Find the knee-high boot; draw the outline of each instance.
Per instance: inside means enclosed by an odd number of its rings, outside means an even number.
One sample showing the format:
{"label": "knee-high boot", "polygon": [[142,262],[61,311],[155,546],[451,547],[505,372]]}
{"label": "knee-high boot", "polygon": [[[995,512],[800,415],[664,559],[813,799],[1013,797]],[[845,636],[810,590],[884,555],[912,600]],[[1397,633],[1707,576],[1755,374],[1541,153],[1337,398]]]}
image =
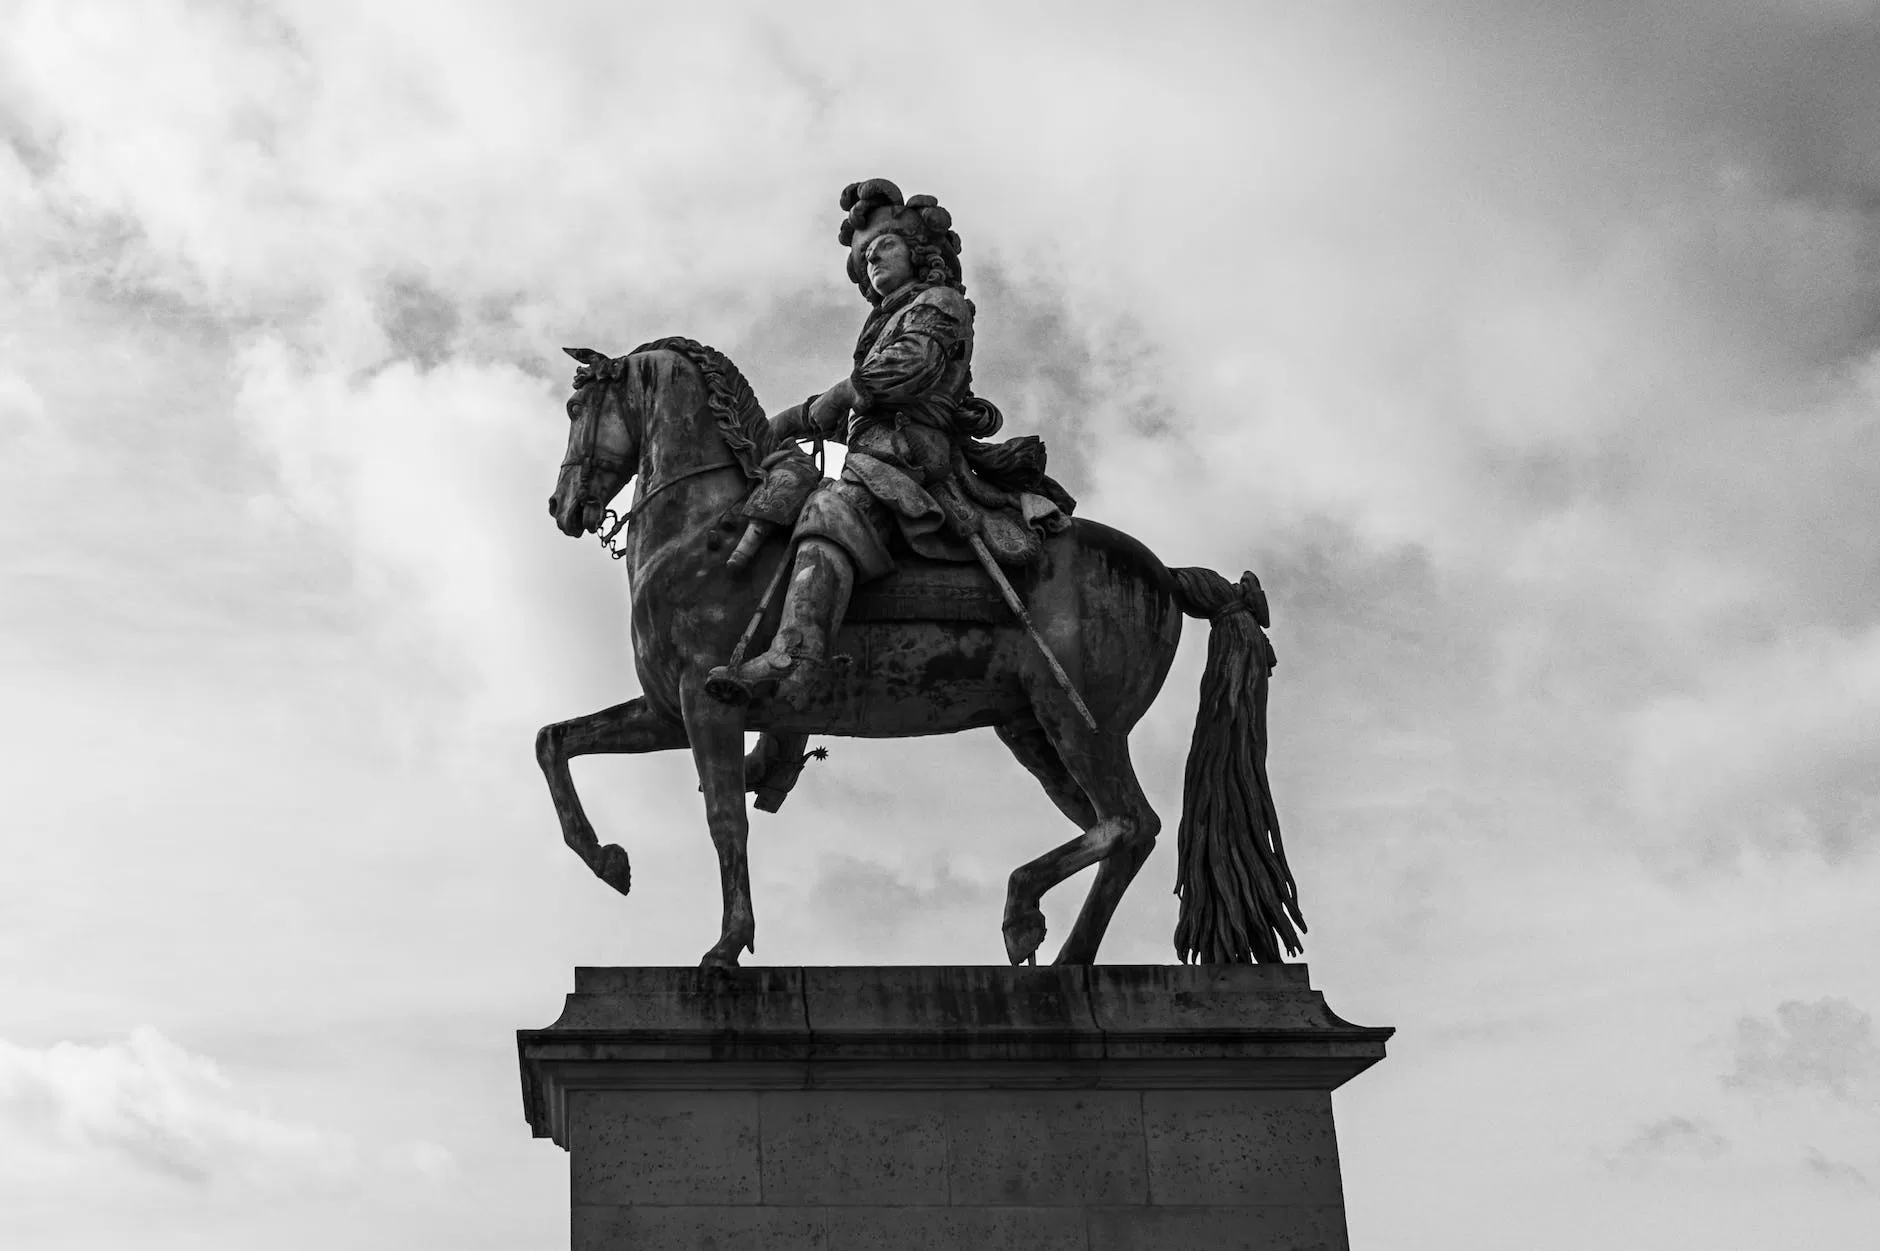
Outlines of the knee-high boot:
{"label": "knee-high boot", "polygon": [[711,671],[704,689],[715,698],[740,705],[775,695],[801,710],[825,679],[833,638],[846,610],[855,579],[852,561],[842,549],[822,537],[809,537],[798,546],[778,630],[767,651],[732,669],[723,665]]}

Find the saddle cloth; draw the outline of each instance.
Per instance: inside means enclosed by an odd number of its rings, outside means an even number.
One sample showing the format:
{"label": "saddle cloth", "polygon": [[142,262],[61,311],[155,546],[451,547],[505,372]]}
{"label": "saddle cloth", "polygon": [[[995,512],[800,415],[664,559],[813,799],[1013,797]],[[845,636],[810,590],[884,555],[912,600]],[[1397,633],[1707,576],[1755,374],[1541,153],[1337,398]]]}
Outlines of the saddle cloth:
{"label": "saddle cloth", "polygon": [[1014,615],[988,574],[977,564],[929,561],[901,554],[900,562],[892,572],[856,588],[845,618],[851,622],[931,620],[996,625],[1014,624]]}

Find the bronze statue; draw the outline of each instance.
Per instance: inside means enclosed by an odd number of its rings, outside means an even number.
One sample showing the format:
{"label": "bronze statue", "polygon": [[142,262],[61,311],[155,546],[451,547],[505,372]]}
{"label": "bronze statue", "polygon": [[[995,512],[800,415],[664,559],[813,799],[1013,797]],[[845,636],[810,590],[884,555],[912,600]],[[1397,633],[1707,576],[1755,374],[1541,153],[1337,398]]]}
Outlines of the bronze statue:
{"label": "bronze statue", "polygon": [[[1033,960],[1045,934],[1042,893],[1093,862],[1101,868],[1056,962],[1092,963],[1118,901],[1151,850],[1160,826],[1131,768],[1126,736],[1162,687],[1187,613],[1213,622],[1179,830],[1177,954],[1206,963],[1278,960],[1304,928],[1265,773],[1265,701],[1272,660],[1264,595],[1251,572],[1235,584],[1204,568],[1168,568],[1132,537],[1072,514],[1076,502],[1045,473],[1044,445],[1034,437],[984,442],[1003,422],[996,407],[971,393],[972,321],[950,215],[931,196],[906,197],[884,179],[844,189],[848,273],[872,305],[846,379],[768,422],[739,371],[720,352],[683,338],[657,340],[618,358],[579,348],[568,447],[549,509],[567,535],[600,531],[614,497],[634,479],[633,505],[603,536],[627,563],[640,698],[541,730],[536,746],[567,841],[597,875],[625,894],[631,885],[626,852],[599,842],[573,788],[568,760],[586,754],[691,748],[722,873],[723,932],[701,963],[731,965],[755,945],[746,855],[746,790],[774,812],[802,772],[810,734],[905,738],[990,726],[1083,833],[1012,872],[1001,926],[1010,960]],[[847,442],[841,477],[826,481],[795,440],[810,436]],[[746,729],[763,732],[747,760],[742,749]]]}

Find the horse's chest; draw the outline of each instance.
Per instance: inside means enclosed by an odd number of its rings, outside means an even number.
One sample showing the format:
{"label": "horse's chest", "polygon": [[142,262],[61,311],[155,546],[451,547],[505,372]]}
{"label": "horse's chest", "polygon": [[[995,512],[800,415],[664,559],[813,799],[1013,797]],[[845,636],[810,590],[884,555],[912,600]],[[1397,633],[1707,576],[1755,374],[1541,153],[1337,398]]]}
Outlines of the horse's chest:
{"label": "horse's chest", "polygon": [[727,593],[721,571],[715,576],[707,560],[693,559],[688,552],[674,552],[669,559],[651,558],[636,567],[631,575],[633,644],[636,662],[648,694],[676,700],[681,679],[686,672],[705,670],[725,662],[753,607],[749,594]]}

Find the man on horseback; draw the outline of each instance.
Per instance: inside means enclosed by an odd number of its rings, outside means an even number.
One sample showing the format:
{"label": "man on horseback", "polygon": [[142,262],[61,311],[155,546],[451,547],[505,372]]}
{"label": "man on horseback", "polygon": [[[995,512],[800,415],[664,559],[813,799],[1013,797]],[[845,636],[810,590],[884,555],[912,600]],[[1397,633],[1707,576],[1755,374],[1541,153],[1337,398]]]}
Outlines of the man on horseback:
{"label": "man on horseback", "polygon": [[[1133,537],[1090,520],[1067,521],[1073,502],[1044,473],[1044,446],[1034,437],[984,443],[1000,424],[998,410],[970,393],[973,307],[965,298],[950,214],[877,179],[843,192],[848,271],[874,307],[858,340],[851,376],[767,425],[744,377],[722,353],[684,337],[660,338],[618,358],[582,348],[565,448],[548,509],[565,535],[593,534],[626,484],[639,480],[621,555],[632,590],[632,638],[641,695],[539,731],[535,748],[567,843],[599,877],[624,893],[632,883],[626,850],[600,842],[575,789],[569,761],[583,755],[687,750],[692,754],[720,869],[721,933],[700,963],[730,967],[754,944],[746,791],[773,811],[800,764],[807,735],[903,737],[990,727],[1080,832],[1011,873],[1000,927],[1009,960],[1033,959],[1046,933],[1041,896],[1085,867],[1101,865],[1057,962],[1091,964],[1120,899],[1152,850],[1162,825],[1134,771],[1127,739],[1171,670],[1184,616],[1210,621],[1207,663],[1183,787],[1176,952],[1207,964],[1276,960],[1297,949],[1303,922],[1265,772],[1267,684],[1273,661],[1265,596],[1251,572],[1235,583],[1204,567],[1169,567]],[[940,600],[906,596],[916,612],[869,614],[868,665],[835,699],[817,688],[856,583],[884,575],[907,556],[978,563],[1012,615],[989,620],[929,612]],[[842,476],[831,483],[793,441],[811,433],[848,442]],[[791,580],[774,640],[763,656],[739,662],[786,576]],[[747,575],[763,537],[787,526],[796,550],[768,555],[764,591]],[[917,589],[970,580],[913,566],[897,576]],[[728,519],[751,523],[730,559],[723,552]],[[1002,569],[1029,562],[1026,604]],[[749,759],[745,735],[763,736]]]}
{"label": "man on horseback", "polygon": [[792,531],[796,551],[779,627],[768,651],[741,664],[713,669],[705,689],[716,698],[738,704],[775,695],[797,706],[826,673],[830,647],[856,582],[880,577],[895,568],[890,546],[897,537],[917,554],[944,559],[973,559],[963,542],[977,535],[1002,562],[1021,563],[1037,556],[1039,533],[1062,529],[1074,501],[1044,474],[1044,448],[1035,437],[988,445],[977,440],[996,432],[1004,420],[996,407],[970,393],[974,306],[965,296],[959,261],[960,242],[947,211],[931,196],[904,197],[892,182],[875,179],[846,187],[840,205],[849,213],[837,236],[849,249],[847,273],[874,307],[857,341],[852,373],[827,390],[777,415],[771,425],[779,445],[812,436],[846,443],[848,451],[840,478],[822,483],[804,505]]}

